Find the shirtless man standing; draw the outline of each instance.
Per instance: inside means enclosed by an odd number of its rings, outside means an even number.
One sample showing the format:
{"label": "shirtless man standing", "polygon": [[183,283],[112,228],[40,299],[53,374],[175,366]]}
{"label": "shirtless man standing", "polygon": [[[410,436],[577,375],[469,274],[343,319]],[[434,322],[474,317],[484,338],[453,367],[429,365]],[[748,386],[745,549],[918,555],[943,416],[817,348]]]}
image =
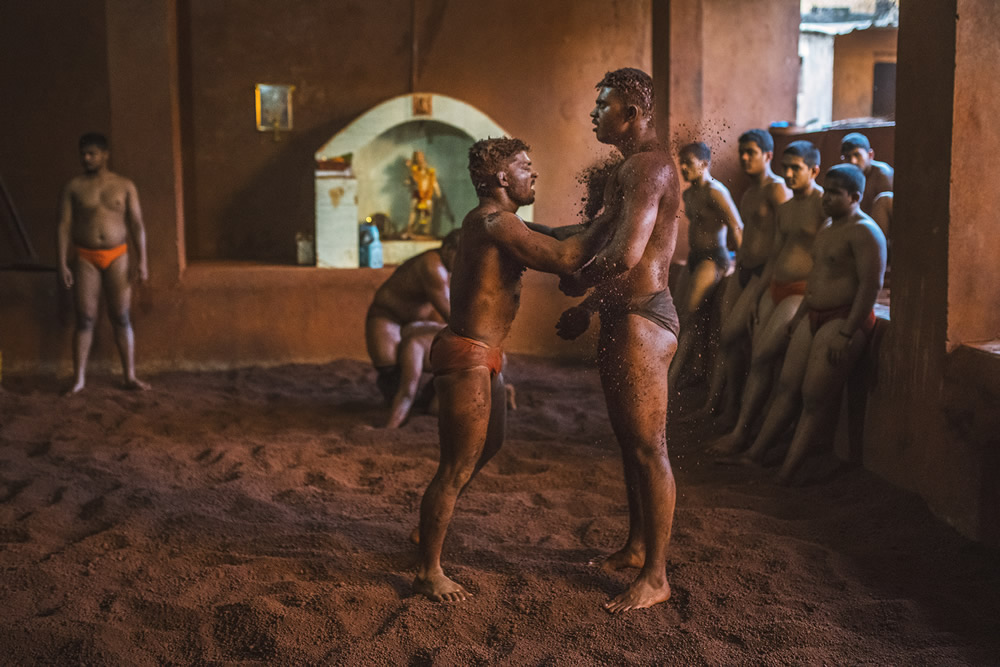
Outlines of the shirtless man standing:
{"label": "shirtless man standing", "polygon": [[683,146],[679,155],[681,177],[691,185],[682,194],[689,225],[689,239],[690,249],[687,266],[689,274],[680,291],[681,319],[684,325],[677,352],[669,371],[669,383],[675,387],[689,355],[700,339],[707,336],[710,314],[705,306],[718,283],[729,273],[731,263],[727,239],[738,249],[741,244],[743,223],[728,189],[721,183],[713,178],[710,172],[711,154],[709,147],[700,141]]}
{"label": "shirtless man standing", "polygon": [[860,203],[861,212],[871,215],[876,197],[881,193],[893,191],[894,170],[889,164],[874,159],[874,152],[867,137],[863,134],[854,132],[844,136],[841,145],[841,160],[859,167],[865,176],[865,188]]}
{"label": "shirtless man standing", "polygon": [[[134,356],[134,334],[130,318],[131,293],[129,253],[129,241],[138,261],[135,273],[142,283],[148,279],[146,240],[137,190],[132,181],[108,170],[109,153],[107,139],[98,133],[87,133],[79,139],[79,148],[84,174],[73,178],[62,191],[57,232],[57,249],[62,284],[68,289],[75,286],[76,326],[74,341],[74,384],[66,394],[78,394],[85,386],[85,375],[101,293],[106,295],[109,313],[122,363],[125,388],[145,390],[150,386],[136,378]],[[75,250],[74,270],[70,268],[70,246]]]}
{"label": "shirtless man standing", "polygon": [[[598,141],[616,147],[625,159],[609,179],[604,198],[605,215],[611,216],[612,238],[593,261],[576,274],[564,278],[560,286],[570,295],[579,295],[588,286],[597,286],[587,301],[599,307],[601,324],[598,351],[599,370],[612,426],[622,452],[629,512],[629,531],[625,545],[600,564],[607,571],[631,567],[642,568],[628,589],[603,605],[611,614],[647,607],[669,600],[671,592],[665,571],[675,503],[676,490],[666,445],[668,389],[667,369],[677,348],[678,321],[668,288],[668,271],[676,243],[679,184],[671,154],[658,143],[653,117],[653,93],[651,77],[639,70],[627,68],[608,73],[597,86],[599,93],[591,116]],[[578,305],[564,313],[559,324],[559,336],[570,339],[581,335],[589,324],[589,312]]]}
{"label": "shirtless man standing", "polygon": [[426,251],[407,260],[378,288],[366,316],[365,330],[367,350],[378,375],[377,386],[387,402],[391,401],[399,385],[400,372],[398,364],[397,349],[401,340],[401,328],[411,323],[425,321],[447,324],[450,312],[449,279],[460,236],[460,230],[454,230],[445,237],[440,247]]}
{"label": "shirtless man standing", "polygon": [[818,232],[813,246],[814,264],[808,279],[805,297],[788,328],[791,338],[775,396],[761,431],[742,459],[749,463],[760,463],[768,449],[792,423],[801,408],[792,442],[779,475],[779,482],[788,483],[814,441],[832,430],[833,420],[841,403],[841,390],[851,370],[862,354],[875,323],[873,307],[882,284],[886,261],[886,243],[884,235],[871,218],[860,210],[859,203],[866,182],[863,173],[854,165],[838,165],[827,171],[821,205],[832,222]]}
{"label": "shirtless man standing", "polygon": [[736,259],[736,272],[726,282],[723,304],[735,304],[723,313],[719,350],[715,356],[706,405],[694,417],[708,416],[717,408],[725,390],[725,401],[720,421],[729,425],[735,420],[747,370],[749,349],[752,332],[747,325],[750,315],[757,306],[759,284],[766,262],[772,251],[776,234],[777,208],[792,196],[784,180],[773,172],[771,167],[774,145],[772,136],[766,130],[752,129],[739,136],[739,153],[741,166],[752,182],[741,198],[739,210],[744,226],[742,240]]}
{"label": "shirtless man standing", "polygon": [[860,167],[866,179],[865,189],[860,204],[861,211],[870,215],[879,226],[885,236],[889,237],[893,211],[893,192],[894,170],[889,164],[874,159],[874,152],[867,137],[860,133],[851,133],[844,136],[841,146],[841,160]]}
{"label": "shirtless man standing", "polygon": [[451,315],[448,326],[435,337],[430,357],[439,404],[440,463],[437,472],[427,488],[421,504],[419,532],[420,562],[413,589],[436,601],[463,601],[472,594],[444,574],[440,561],[444,538],[459,494],[502,445],[505,433],[506,400],[502,373],[503,354],[501,346],[509,332],[519,306],[522,273],[527,268],[558,274],[572,273],[593,256],[608,226],[596,222],[563,242],[547,234],[548,228],[526,224],[515,211],[534,202],[534,182],[537,177],[528,154],[529,147],[518,139],[502,138],[477,141],[470,150],[469,171],[481,203],[463,219],[461,247],[455,259]]}
{"label": "shirtless man standing", "polygon": [[731,432],[716,440],[710,449],[721,454],[732,454],[743,449],[748,443],[749,431],[769,397],[775,366],[780,365],[788,343],[787,327],[802,301],[808,277],[813,265],[812,246],[817,233],[827,219],[822,207],[823,188],[814,181],[819,172],[820,153],[809,141],[795,141],[783,151],[782,162],[785,181],[794,196],[777,208],[777,236],[772,254],[766,265],[760,280],[751,295],[757,302],[757,306],[747,318],[755,318],[749,375],[736,425]]}

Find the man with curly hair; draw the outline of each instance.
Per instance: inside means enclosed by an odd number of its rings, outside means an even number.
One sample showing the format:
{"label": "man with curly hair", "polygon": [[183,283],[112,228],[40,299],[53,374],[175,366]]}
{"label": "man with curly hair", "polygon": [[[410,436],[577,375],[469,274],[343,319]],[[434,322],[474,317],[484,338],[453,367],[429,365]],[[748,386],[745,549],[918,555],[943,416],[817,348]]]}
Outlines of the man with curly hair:
{"label": "man with curly hair", "polygon": [[628,589],[603,605],[612,614],[662,603],[672,595],[666,574],[666,560],[677,493],[667,453],[666,436],[669,367],[677,348],[678,320],[668,286],[668,273],[677,238],[676,216],[679,204],[679,182],[671,153],[659,143],[654,125],[652,80],[643,71],[627,68],[608,73],[596,87],[599,92],[591,118],[598,141],[616,147],[624,159],[608,181],[604,195],[604,215],[610,218],[611,238],[592,261],[575,274],[564,277],[559,286],[569,295],[582,295],[590,286],[595,288],[584,303],[565,312],[557,325],[562,338],[575,338],[589,327],[589,306],[599,310],[601,323],[597,359],[610,419],[622,452],[629,512],[629,530],[626,544],[618,551],[594,563],[609,571],[633,567],[641,570]]}
{"label": "man with curly hair", "polygon": [[528,154],[529,147],[519,139],[501,138],[477,141],[470,150],[469,170],[480,204],[466,215],[451,280],[451,313],[448,325],[436,337],[431,348],[430,359],[439,406],[440,465],[421,502],[419,533],[420,562],[413,589],[435,601],[463,601],[472,594],[444,574],[440,561],[443,543],[458,497],[479,470],[496,454],[504,441],[506,412],[502,343],[508,334],[519,306],[522,274],[526,268],[557,274],[573,273],[591,258],[602,240],[601,225],[595,224],[563,241],[547,227],[524,222],[516,213],[519,207],[533,203],[536,174]]}

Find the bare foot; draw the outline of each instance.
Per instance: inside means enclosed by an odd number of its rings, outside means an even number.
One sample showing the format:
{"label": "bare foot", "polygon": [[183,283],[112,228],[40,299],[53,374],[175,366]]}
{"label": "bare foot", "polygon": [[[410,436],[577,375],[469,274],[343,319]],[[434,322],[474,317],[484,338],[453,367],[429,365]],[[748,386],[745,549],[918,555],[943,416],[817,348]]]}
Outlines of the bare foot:
{"label": "bare foot", "polygon": [[74,395],[80,392],[84,389],[85,385],[85,381],[83,379],[79,379],[70,389],[63,393],[63,396],[66,397]]}
{"label": "bare foot", "polygon": [[419,545],[420,541],[420,537],[419,526],[416,526],[412,531],[409,536],[409,540],[414,544]]}
{"label": "bare foot", "polygon": [[659,603],[666,602],[671,597],[671,589],[665,578],[660,582],[649,582],[644,578],[640,577],[624,592],[605,604],[604,608],[611,614],[619,614],[634,609],[647,608]]}
{"label": "bare foot", "polygon": [[615,571],[627,568],[640,568],[644,563],[644,550],[633,548],[627,546],[605,558],[595,558],[589,561],[588,565],[599,567],[603,570],[609,572]]}
{"label": "bare foot", "polygon": [[743,447],[744,443],[742,437],[735,433],[728,433],[713,441],[708,448],[708,452],[725,457],[737,454]]}
{"label": "bare foot", "polygon": [[151,385],[134,377],[124,381],[123,388],[134,391],[147,391],[152,389]]}
{"label": "bare foot", "polygon": [[465,601],[473,596],[459,584],[448,578],[442,572],[423,577],[419,575],[414,579],[413,586],[415,592],[422,594],[434,601],[441,602],[456,602]]}

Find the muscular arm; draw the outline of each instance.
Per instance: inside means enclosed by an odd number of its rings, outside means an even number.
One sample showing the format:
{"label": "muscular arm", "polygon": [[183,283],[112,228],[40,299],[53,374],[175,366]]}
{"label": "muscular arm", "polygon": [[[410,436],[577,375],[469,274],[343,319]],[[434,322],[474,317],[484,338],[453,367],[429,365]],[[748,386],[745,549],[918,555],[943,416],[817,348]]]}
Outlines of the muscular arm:
{"label": "muscular arm", "polygon": [[529,268],[549,273],[564,274],[574,272],[592,256],[598,236],[595,227],[591,226],[583,232],[572,236],[563,241],[559,241],[543,233],[532,231],[515,213],[499,212],[487,216],[485,223],[485,230],[498,244],[521,264]]}
{"label": "muscular arm", "polygon": [[738,249],[742,244],[742,236],[743,222],[736,206],[728,190],[721,187],[717,188],[713,187],[711,190],[711,195],[713,203],[718,210],[728,230],[728,238],[733,245],[731,249]]}
{"label": "muscular arm", "polygon": [[627,161],[620,171],[619,176],[624,194],[617,225],[609,242],[580,272],[577,281],[579,285],[594,285],[626,272],[636,265],[642,257],[656,222],[660,200],[666,187],[670,172],[659,164],[652,174],[646,163],[653,158],[640,154]]}
{"label": "muscular arm", "polygon": [[71,239],[72,217],[72,204],[70,188],[68,184],[64,189],[60,198],[58,223],[57,228],[57,247],[58,259],[62,281],[65,287],[70,287],[74,281],[68,266],[68,252]]}
{"label": "muscular arm", "polygon": [[140,280],[145,281],[148,277],[148,269],[146,243],[146,238],[140,205],[137,190],[134,184],[129,182],[127,186],[127,204],[126,219],[127,227],[136,251],[138,255],[139,273]]}
{"label": "muscular arm", "polygon": [[557,227],[550,227],[531,222],[525,221],[525,225],[532,231],[544,234],[561,241],[584,231],[588,227],[587,223],[583,223]]}
{"label": "muscular arm", "polygon": [[886,243],[884,237],[875,224],[865,221],[855,232],[850,241],[851,250],[854,256],[858,282],[858,288],[848,317],[841,330],[842,335],[849,337],[853,335],[873,308],[882,285],[886,261]]}

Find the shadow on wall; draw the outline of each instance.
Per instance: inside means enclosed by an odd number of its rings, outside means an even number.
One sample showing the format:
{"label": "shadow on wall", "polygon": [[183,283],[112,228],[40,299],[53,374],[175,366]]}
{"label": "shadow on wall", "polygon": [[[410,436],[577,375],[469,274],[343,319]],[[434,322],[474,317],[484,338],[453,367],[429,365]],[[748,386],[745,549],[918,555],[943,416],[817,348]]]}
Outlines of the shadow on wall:
{"label": "shadow on wall", "polygon": [[[296,234],[301,233],[312,235],[315,229],[314,158],[315,149],[346,124],[346,120],[338,119],[305,132],[295,131],[280,135],[277,143],[273,134],[260,132],[255,140],[263,144],[274,144],[275,153],[225,207],[219,220],[210,222],[216,226],[214,235],[216,249],[188,247],[192,260],[240,260],[282,264],[297,264]],[[289,193],[286,200],[275,202],[274,191]]]}

